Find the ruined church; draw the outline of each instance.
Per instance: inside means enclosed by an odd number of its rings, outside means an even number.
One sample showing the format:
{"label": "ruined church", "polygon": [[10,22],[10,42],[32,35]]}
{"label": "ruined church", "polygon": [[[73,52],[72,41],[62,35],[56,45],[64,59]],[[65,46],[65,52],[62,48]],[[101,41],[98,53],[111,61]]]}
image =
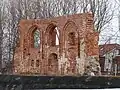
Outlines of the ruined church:
{"label": "ruined church", "polygon": [[100,73],[99,60],[98,37],[98,33],[94,31],[93,18],[92,14],[88,13],[81,13],[83,14],[78,14],[62,16],[53,18],[45,19],[39,19],[21,20],[18,27],[19,29],[19,37],[17,45],[15,49],[15,52],[13,62],[14,62],[13,69],[13,73],[16,74],[21,75],[19,74],[28,75],[44,75],[49,76],[54,75],[59,76],[64,75],[73,75],[75,76],[80,75],[84,75],[85,73],[94,72],[96,75]]}

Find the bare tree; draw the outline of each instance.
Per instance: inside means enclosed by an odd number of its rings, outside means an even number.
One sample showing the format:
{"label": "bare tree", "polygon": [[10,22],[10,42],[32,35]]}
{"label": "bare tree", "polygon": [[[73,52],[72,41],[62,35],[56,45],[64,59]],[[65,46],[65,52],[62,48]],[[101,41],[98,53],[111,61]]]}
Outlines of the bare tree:
{"label": "bare tree", "polygon": [[0,69],[2,66],[2,45],[3,41],[2,43],[3,39],[3,35],[2,22],[2,17],[1,19],[2,15],[1,16],[2,12],[2,2],[0,2]]}
{"label": "bare tree", "polygon": [[[8,2],[5,2],[1,1],[0,4],[0,59],[1,61],[3,56],[3,59],[9,62],[13,59],[13,55],[17,40],[19,35],[18,28],[18,24],[21,19],[30,19],[45,18],[49,18],[64,15],[79,13],[83,13],[90,12],[93,14],[94,19],[95,31],[100,32],[102,31],[107,24],[109,24],[110,21],[113,17],[113,10],[110,9],[111,5],[109,1],[110,0],[5,0]],[[0,61],[0,65],[1,67],[1,63]],[[6,65],[10,65],[10,62],[9,64]]]}
{"label": "bare tree", "polygon": [[1,0],[0,5],[0,69],[4,66],[2,65],[3,61],[3,53],[4,47],[3,46],[4,42],[3,44],[4,39],[4,35],[5,37],[4,33],[6,25],[6,19],[7,15],[5,9],[6,11],[5,7],[6,8],[5,2],[2,0]]}

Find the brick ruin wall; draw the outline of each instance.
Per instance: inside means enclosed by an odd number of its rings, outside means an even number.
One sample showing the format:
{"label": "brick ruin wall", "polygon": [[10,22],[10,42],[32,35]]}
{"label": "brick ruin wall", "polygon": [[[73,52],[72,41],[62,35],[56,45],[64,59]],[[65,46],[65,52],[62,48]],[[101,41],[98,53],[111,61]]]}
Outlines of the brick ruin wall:
{"label": "brick ruin wall", "polygon": [[[15,50],[14,59],[14,63],[13,72],[14,74],[35,75],[58,75],[56,76],[63,75],[83,75],[86,73],[93,72],[97,75],[101,74],[100,73],[99,60],[98,37],[98,33],[94,31],[92,14],[88,13],[82,13],[84,14],[79,14],[64,16],[53,18],[48,19],[44,19],[38,20],[40,19],[28,20],[21,20],[19,24],[19,28],[20,36],[18,42],[19,42]],[[39,30],[40,38],[40,43],[39,47],[35,48],[33,44],[34,44],[33,35],[35,31],[35,30]],[[55,45],[57,32],[58,32],[59,32],[58,41],[59,44]],[[57,31],[55,29],[57,26]]]}

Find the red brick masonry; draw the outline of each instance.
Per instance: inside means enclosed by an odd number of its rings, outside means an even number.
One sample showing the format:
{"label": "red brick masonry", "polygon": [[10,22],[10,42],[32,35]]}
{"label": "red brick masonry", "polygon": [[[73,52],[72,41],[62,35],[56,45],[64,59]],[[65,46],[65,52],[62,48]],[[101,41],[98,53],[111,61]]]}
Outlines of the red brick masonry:
{"label": "red brick masonry", "polygon": [[[47,19],[43,19],[39,20],[40,19],[28,20],[21,20],[19,24],[20,37],[19,42],[19,46],[18,44],[15,51],[14,60],[14,66],[13,70],[15,74],[23,74],[27,75],[30,74],[47,75],[83,75],[86,71],[86,67],[87,69],[90,64],[88,63],[93,60],[93,62],[98,62],[99,53],[98,44],[98,33],[94,32],[93,21],[93,19],[92,14],[88,13],[85,13],[81,14],[77,14]],[[33,44],[34,42],[33,38],[33,34],[37,28],[40,32],[40,44],[38,48],[35,48]],[[55,36],[57,32],[58,32],[59,32],[59,44],[57,45],[55,44],[56,40],[56,36]],[[57,27],[57,31],[56,33],[55,29]]]}

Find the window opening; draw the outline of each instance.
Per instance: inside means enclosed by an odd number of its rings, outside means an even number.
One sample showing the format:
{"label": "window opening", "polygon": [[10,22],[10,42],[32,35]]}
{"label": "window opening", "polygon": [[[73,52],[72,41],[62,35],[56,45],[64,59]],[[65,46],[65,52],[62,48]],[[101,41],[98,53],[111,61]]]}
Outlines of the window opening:
{"label": "window opening", "polygon": [[34,43],[33,41],[34,45],[34,48],[36,48],[40,47],[40,31],[38,29],[34,31],[36,32],[33,33],[33,38],[34,40],[33,39]]}
{"label": "window opening", "polygon": [[75,34],[76,33],[72,32],[68,34],[68,44],[71,45],[75,45]]}
{"label": "window opening", "polygon": [[53,28],[49,31],[49,39],[48,37],[49,44],[50,46],[54,46],[59,45],[59,31],[57,27]]}
{"label": "window opening", "polygon": [[56,45],[59,45],[59,32],[57,27],[55,28],[56,34]]}
{"label": "window opening", "polygon": [[36,67],[39,67],[39,60],[36,60]]}
{"label": "window opening", "polygon": [[31,60],[31,66],[34,67],[34,60]]}

